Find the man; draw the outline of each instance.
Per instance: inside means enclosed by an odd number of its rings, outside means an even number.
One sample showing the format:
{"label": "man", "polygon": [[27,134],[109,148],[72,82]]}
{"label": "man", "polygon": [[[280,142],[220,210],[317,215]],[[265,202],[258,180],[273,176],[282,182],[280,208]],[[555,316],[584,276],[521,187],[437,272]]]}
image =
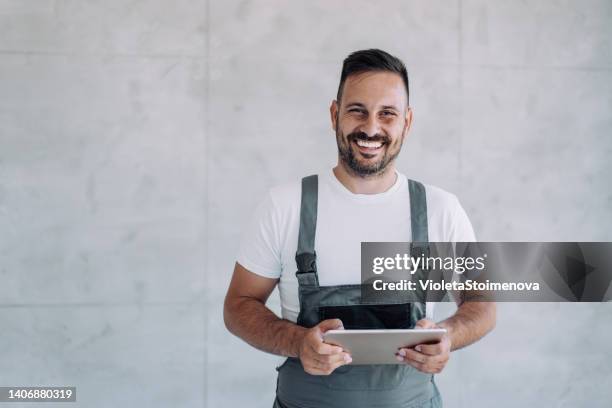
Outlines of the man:
{"label": "man", "polygon": [[[338,164],[327,173],[304,178],[301,183],[291,183],[272,189],[257,211],[254,221],[245,234],[225,302],[224,317],[228,330],[260,350],[288,357],[279,370],[275,407],[439,407],[442,403],[432,375],[441,372],[449,358],[450,352],[475,342],[492,329],[495,323],[495,303],[477,302],[477,294],[464,293],[457,298],[458,308],[453,316],[437,324],[430,320],[433,304],[373,305],[360,303],[360,242],[368,241],[456,242],[476,240],[470,222],[455,196],[438,188],[409,180],[395,169],[395,161],[412,123],[407,72],[402,62],[386,52],[374,49],[354,52],[344,60],[337,97],[330,106],[331,120],[338,147]],[[327,330],[341,328],[444,327],[448,333],[438,344],[424,344],[397,351],[398,365],[351,365],[351,356],[341,348],[323,342],[322,335]],[[282,320],[264,305],[277,284],[281,298]]]}

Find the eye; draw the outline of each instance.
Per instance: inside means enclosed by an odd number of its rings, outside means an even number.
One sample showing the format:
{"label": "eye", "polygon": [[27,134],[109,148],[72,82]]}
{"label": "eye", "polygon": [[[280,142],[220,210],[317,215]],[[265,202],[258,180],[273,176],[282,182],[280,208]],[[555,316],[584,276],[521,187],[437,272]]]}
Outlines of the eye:
{"label": "eye", "polygon": [[348,110],[351,114],[352,113],[364,114],[366,112],[362,109],[358,108],[351,108]]}
{"label": "eye", "polygon": [[395,112],[387,110],[383,111],[381,113],[382,116],[390,117],[388,116],[396,116]]}

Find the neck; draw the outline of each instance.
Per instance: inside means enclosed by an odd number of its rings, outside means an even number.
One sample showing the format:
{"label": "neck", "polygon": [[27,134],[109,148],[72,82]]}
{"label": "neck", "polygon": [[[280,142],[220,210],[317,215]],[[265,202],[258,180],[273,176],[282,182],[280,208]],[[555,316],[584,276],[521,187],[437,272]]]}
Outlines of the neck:
{"label": "neck", "polygon": [[351,171],[347,170],[343,164],[339,163],[333,170],[335,176],[348,190],[355,194],[376,194],[384,192],[391,188],[395,182],[397,177],[395,169],[394,163],[390,163],[384,171],[380,174],[364,177],[353,174]]}

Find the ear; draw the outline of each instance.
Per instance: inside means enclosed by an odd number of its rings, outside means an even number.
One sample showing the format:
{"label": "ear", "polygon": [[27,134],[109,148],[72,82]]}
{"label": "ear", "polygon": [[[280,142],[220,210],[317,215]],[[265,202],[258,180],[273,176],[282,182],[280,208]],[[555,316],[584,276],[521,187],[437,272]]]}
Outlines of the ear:
{"label": "ear", "polygon": [[339,109],[337,100],[333,100],[330,107],[330,112],[332,127],[332,131],[333,129],[335,133],[336,132],[337,126],[338,108]]}
{"label": "ear", "polygon": [[411,108],[407,106],[406,110],[405,119],[405,124],[402,136],[403,139],[405,139],[411,127],[412,122],[413,118],[413,113]]}

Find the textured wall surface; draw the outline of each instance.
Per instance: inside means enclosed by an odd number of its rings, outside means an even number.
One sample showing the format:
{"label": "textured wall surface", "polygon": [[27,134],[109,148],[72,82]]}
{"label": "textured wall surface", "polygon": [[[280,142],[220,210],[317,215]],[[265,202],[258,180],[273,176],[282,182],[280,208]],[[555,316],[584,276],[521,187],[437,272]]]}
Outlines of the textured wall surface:
{"label": "textured wall surface", "polygon": [[[221,304],[233,267],[240,233],[255,206],[271,186],[334,165],[336,148],[327,109],[335,93],[342,59],[354,49],[378,47],[400,56],[408,65],[415,122],[397,167],[405,174],[454,192],[465,206],[480,240],[612,240],[612,24],[612,2],[605,0],[565,1],[322,1],[148,0],[0,0],[0,385],[77,385],[79,403],[65,406],[186,407],[269,407],[273,398],[277,358],[252,349],[224,330]],[[438,382],[448,407],[575,406],[608,407],[612,396],[611,304],[502,304],[496,330],[475,346],[456,352]],[[438,307],[437,319],[453,312],[452,305]],[[270,306],[279,309],[275,295]]]}

